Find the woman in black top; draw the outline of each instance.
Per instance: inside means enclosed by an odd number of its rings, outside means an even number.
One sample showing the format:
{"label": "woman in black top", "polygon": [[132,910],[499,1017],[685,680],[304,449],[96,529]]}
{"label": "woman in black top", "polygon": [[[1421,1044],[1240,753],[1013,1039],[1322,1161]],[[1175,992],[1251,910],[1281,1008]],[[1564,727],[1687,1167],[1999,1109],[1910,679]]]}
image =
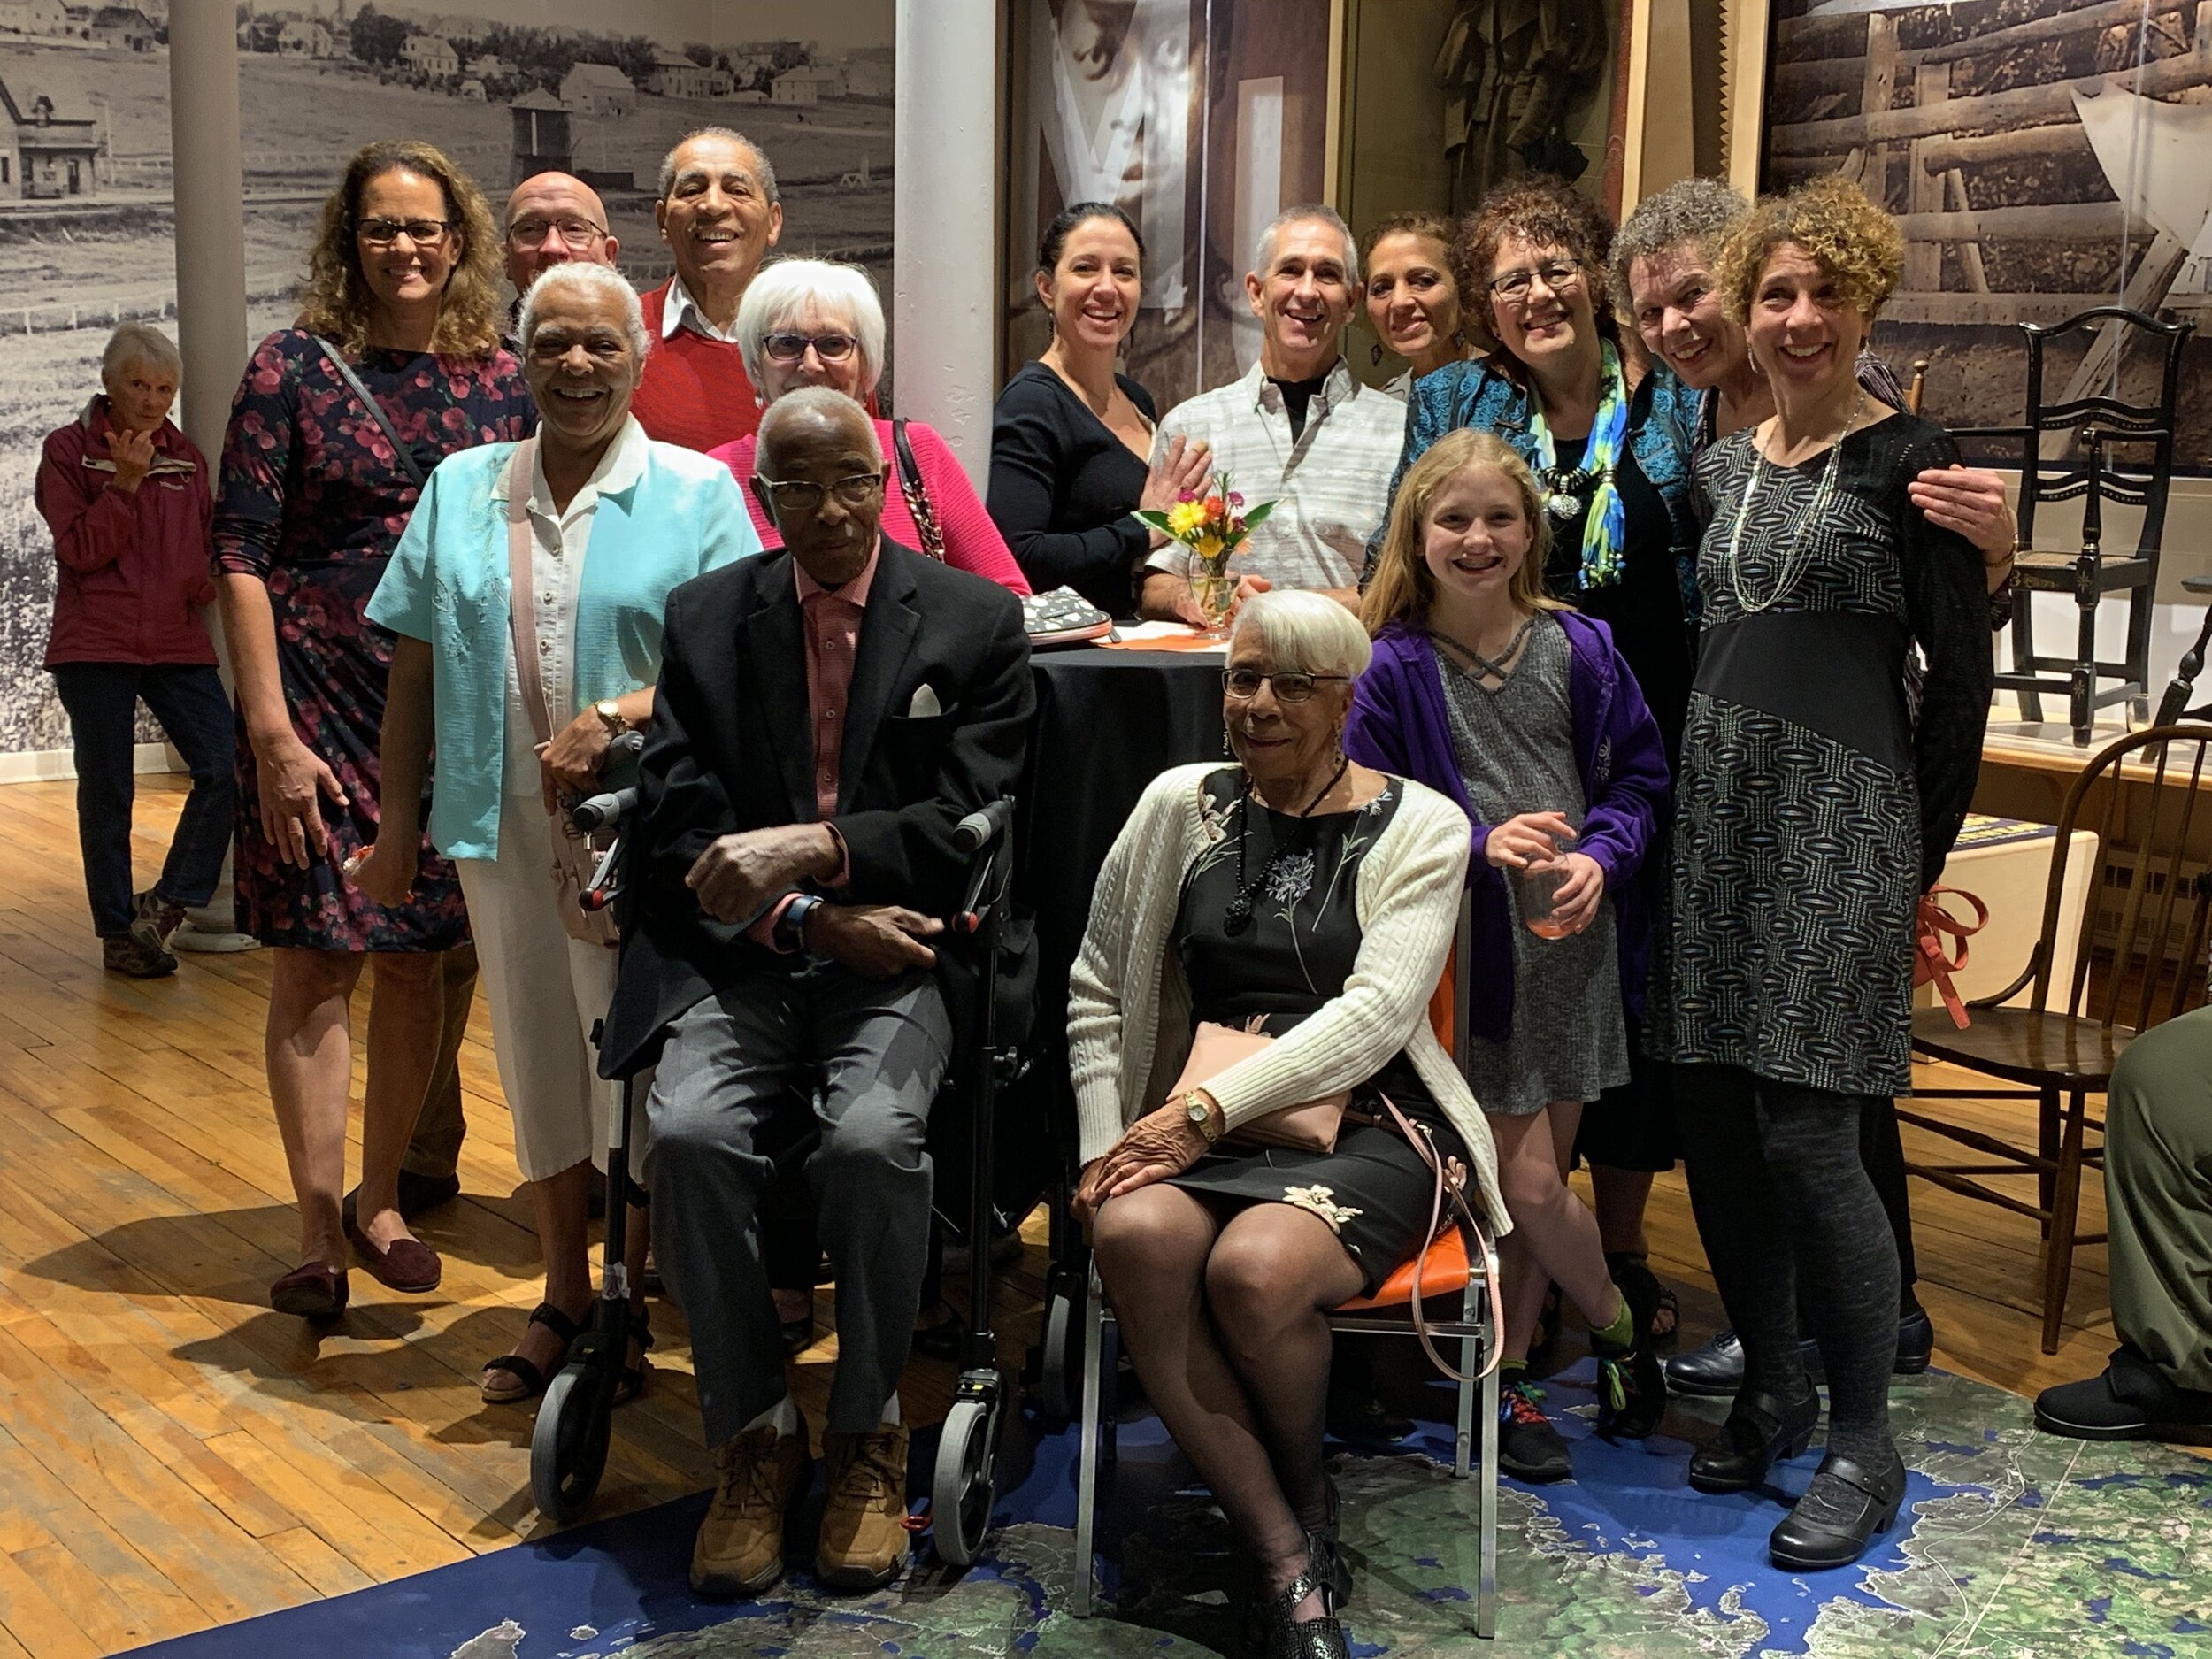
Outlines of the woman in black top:
{"label": "woman in black top", "polygon": [[1053,341],[1041,357],[1013,375],[995,404],[987,508],[1033,588],[1041,593],[1065,585],[1118,618],[1134,616],[1135,572],[1158,540],[1130,515],[1141,505],[1164,511],[1182,489],[1203,484],[1211,463],[1207,446],[1175,441],[1157,470],[1147,469],[1156,411],[1148,392],[1113,367],[1135,318],[1141,288],[1141,242],[1134,226],[1118,207],[1085,202],[1056,215],[1042,238],[1035,278],[1039,297],[1053,318]]}

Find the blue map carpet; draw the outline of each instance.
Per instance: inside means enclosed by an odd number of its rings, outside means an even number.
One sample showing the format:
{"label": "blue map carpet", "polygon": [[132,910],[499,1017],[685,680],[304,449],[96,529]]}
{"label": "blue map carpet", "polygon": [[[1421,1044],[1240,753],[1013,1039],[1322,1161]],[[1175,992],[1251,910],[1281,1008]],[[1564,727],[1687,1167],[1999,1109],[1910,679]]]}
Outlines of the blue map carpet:
{"label": "blue map carpet", "polygon": [[[1778,1572],[1765,1559],[1766,1535],[1817,1465],[1818,1448],[1777,1471],[1773,1492],[1711,1498],[1686,1486],[1689,1446],[1719,1419],[1717,1404],[1678,1402],[1662,1435],[1611,1447],[1590,1435],[1586,1364],[1549,1386],[1576,1455],[1577,1479],[1541,1489],[1505,1482],[1501,1495],[1499,1634],[1494,1646],[1474,1638],[1475,1485],[1450,1479],[1449,1392],[1435,1386],[1416,1437],[1387,1450],[1333,1448],[1356,1590],[1346,1617],[1356,1655],[1634,1655],[1634,1659],[1925,1655],[1951,1659],[2206,1659],[2212,1655],[2212,1464],[2159,1446],[2091,1446],[2034,1433],[2026,1401],[1941,1372],[1898,1382],[1893,1393],[1898,1440],[1912,1474],[1905,1517],[1858,1568],[1816,1577]],[[1240,1649],[1225,1593],[1233,1576],[1225,1527],[1152,1417],[1123,1423],[1098,1563],[1111,1612],[1086,1621],[1071,1617],[1075,1435],[1014,1421],[1002,1457],[998,1517],[985,1561],[964,1575],[940,1567],[924,1546],[905,1580],[872,1597],[829,1596],[796,1571],[758,1603],[707,1604],[690,1595],[684,1574],[703,1494],[350,1594],[138,1650],[141,1659],[265,1659],[266,1655],[422,1655],[446,1659],[993,1659],[1017,1653],[1065,1659],[1170,1659]],[[916,1436],[914,1491],[926,1489],[934,1436]],[[793,1532],[810,1539],[811,1509]]]}

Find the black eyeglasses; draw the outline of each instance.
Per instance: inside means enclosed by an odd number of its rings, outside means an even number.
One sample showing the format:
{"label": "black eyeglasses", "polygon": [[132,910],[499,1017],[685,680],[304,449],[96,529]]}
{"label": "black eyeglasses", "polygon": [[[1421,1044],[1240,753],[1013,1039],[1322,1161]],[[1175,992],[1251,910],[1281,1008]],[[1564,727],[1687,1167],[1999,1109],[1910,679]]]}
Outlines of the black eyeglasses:
{"label": "black eyeglasses", "polygon": [[833,495],[841,505],[850,509],[865,506],[883,488],[884,472],[879,472],[849,475],[826,486],[809,480],[772,480],[763,478],[758,480],[773,502],[779,515],[787,512],[808,515],[818,512],[827,495]]}
{"label": "black eyeglasses", "polygon": [[1495,279],[1488,285],[1490,292],[1500,298],[1517,304],[1526,301],[1534,279],[1540,279],[1550,291],[1557,295],[1571,289],[1582,279],[1581,265],[1571,260],[1546,261],[1533,270],[1521,269],[1509,272]]}
{"label": "black eyeglasses", "polygon": [[434,219],[400,219],[386,218],[372,218],[359,221],[358,234],[361,241],[373,247],[381,248],[392,246],[403,234],[419,247],[435,247],[457,228],[451,221]]}
{"label": "black eyeglasses", "polygon": [[779,332],[763,335],[763,345],[768,358],[780,364],[795,364],[803,358],[810,345],[823,362],[841,362],[854,353],[859,343],[856,336],[841,333],[814,334],[793,332]]}
{"label": "black eyeglasses", "polygon": [[1311,699],[1322,681],[1348,681],[1351,676],[1338,674],[1315,674],[1294,672],[1269,673],[1248,668],[1232,668],[1225,671],[1221,678],[1225,694],[1233,700],[1247,701],[1256,695],[1263,684],[1271,684],[1277,701],[1286,704],[1302,703]]}
{"label": "black eyeglasses", "polygon": [[604,227],[580,217],[550,220],[524,219],[510,227],[507,233],[510,242],[518,248],[526,250],[534,250],[543,246],[549,237],[557,233],[564,245],[572,248],[589,247],[607,234]]}

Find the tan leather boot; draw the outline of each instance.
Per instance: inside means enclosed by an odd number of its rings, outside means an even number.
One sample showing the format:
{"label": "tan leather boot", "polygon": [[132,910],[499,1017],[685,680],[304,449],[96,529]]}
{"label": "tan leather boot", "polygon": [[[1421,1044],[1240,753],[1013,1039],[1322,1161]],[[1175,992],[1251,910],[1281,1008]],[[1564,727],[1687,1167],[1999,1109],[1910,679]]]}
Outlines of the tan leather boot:
{"label": "tan leather boot", "polygon": [[698,1594],[712,1597],[752,1597],[772,1586],[784,1572],[783,1534],[786,1514],[794,1500],[810,1483],[810,1463],[803,1423],[795,1435],[783,1436],[771,1424],[743,1432],[714,1448],[718,1486],[696,1535],[690,1571],[691,1586]]}
{"label": "tan leather boot", "polygon": [[827,1491],[817,1554],[817,1576],[825,1586],[841,1590],[865,1591],[881,1587],[896,1577],[905,1562],[909,1540],[905,1524],[908,1430],[902,1425],[858,1433],[826,1432],[824,1451],[828,1471]]}

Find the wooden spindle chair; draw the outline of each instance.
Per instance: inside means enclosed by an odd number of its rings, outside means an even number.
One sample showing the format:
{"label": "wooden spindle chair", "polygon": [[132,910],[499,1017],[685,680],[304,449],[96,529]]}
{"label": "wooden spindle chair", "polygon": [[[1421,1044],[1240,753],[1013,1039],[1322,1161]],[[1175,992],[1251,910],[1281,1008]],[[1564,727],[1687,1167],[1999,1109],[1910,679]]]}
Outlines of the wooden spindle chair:
{"label": "wooden spindle chair", "polygon": [[[2212,923],[2212,870],[2190,859],[2192,836],[2212,847],[2212,777],[2206,776],[2212,724],[2158,726],[2116,740],[2093,757],[2070,789],[2060,815],[2040,932],[2026,967],[2010,986],[1969,1003],[1972,1024],[1960,1031],[1941,1006],[1914,1014],[1914,1053],[2025,1087],[1918,1089],[1897,1111],[1900,1120],[1962,1145],[1993,1160],[1983,1164],[1922,1164],[1908,1158],[1907,1170],[1947,1189],[2036,1219],[2043,1237],[2043,1353],[2055,1354],[2076,1247],[2107,1238],[2077,1232],[2079,1188],[2084,1168],[2102,1169],[2102,1121],[2087,1114],[2087,1096],[2105,1093],[2114,1064],[2136,1035],[2201,1000],[2208,923]],[[2095,823],[2100,878],[2092,882],[2068,984],[2055,984],[2051,974],[2074,831]],[[1922,1109],[1929,1101],[2033,1099],[2039,1110],[2035,1151]],[[2035,1202],[1985,1185],[1978,1176],[2036,1176]],[[2025,1006],[2004,1006],[2026,989]]]}

